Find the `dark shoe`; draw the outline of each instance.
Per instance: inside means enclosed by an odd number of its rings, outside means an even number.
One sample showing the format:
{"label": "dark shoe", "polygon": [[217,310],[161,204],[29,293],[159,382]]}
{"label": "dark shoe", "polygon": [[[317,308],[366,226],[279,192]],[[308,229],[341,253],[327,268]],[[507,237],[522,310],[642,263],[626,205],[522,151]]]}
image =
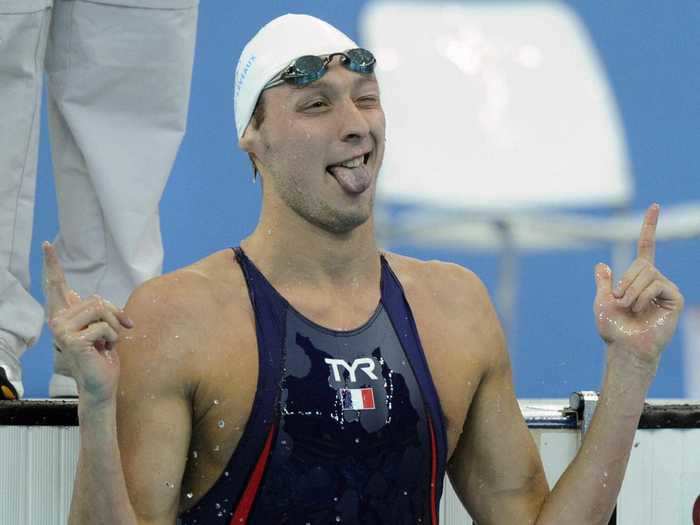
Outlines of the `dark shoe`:
{"label": "dark shoe", "polygon": [[12,381],[9,380],[4,367],[0,366],[0,400],[20,400],[20,395]]}

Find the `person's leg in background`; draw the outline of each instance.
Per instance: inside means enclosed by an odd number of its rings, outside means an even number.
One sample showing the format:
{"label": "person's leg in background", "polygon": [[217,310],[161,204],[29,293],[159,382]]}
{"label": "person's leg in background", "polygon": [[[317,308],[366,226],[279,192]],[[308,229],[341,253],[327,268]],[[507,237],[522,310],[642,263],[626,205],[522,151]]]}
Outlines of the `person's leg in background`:
{"label": "person's leg in background", "polygon": [[[122,308],[135,287],[162,272],[163,252],[160,232],[159,203],[185,130],[189,100],[197,21],[197,0],[56,0],[46,63],[49,99],[49,119],[60,228],[55,244],[69,284],[82,296],[97,294]],[[62,362],[60,353],[55,352],[54,371],[50,386],[50,396],[55,397],[77,396],[76,386]]]}
{"label": "person's leg in background", "polygon": [[44,321],[44,309],[30,294],[29,260],[33,221],[35,195],[42,81],[47,35],[51,17],[51,0],[0,0],[0,399],[22,398],[23,390],[19,358],[27,348],[38,340]]}

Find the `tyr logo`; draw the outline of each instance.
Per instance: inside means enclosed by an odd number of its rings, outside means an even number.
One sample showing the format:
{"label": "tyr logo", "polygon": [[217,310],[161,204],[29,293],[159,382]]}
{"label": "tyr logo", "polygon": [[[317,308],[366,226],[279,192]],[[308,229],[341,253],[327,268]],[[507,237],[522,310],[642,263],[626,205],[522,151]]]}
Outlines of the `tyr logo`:
{"label": "tyr logo", "polygon": [[324,361],[331,366],[333,370],[334,378],[337,382],[341,382],[340,369],[341,366],[349,372],[350,380],[352,382],[356,382],[356,371],[358,367],[364,371],[371,379],[375,380],[379,378],[373,373],[375,366],[373,359],[367,357],[365,358],[359,358],[354,360],[350,366],[345,360],[337,359],[325,358]]}

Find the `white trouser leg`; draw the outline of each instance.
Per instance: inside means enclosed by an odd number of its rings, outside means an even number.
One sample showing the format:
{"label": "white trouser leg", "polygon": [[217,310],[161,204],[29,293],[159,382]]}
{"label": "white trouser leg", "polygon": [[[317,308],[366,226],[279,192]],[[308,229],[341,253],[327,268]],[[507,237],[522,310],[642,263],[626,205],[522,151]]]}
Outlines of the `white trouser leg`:
{"label": "white trouser leg", "polygon": [[29,258],[31,242],[36,181],[38,139],[43,67],[49,23],[51,16],[51,0],[0,0],[0,363],[7,368],[11,379],[20,380],[19,358],[27,346],[31,346],[39,337],[44,319],[44,312],[41,306],[30,294]]}
{"label": "white trouser leg", "polygon": [[131,7],[131,0],[112,0],[111,4],[78,0],[57,0],[54,9],[46,66],[48,80],[50,129],[59,214],[60,230],[55,242],[69,285],[83,296],[97,293],[122,308],[134,287],[161,273],[163,257],[159,218],[159,203],[185,130],[197,23],[197,1],[189,0],[187,8],[162,8],[157,0],[143,0],[140,7]]}

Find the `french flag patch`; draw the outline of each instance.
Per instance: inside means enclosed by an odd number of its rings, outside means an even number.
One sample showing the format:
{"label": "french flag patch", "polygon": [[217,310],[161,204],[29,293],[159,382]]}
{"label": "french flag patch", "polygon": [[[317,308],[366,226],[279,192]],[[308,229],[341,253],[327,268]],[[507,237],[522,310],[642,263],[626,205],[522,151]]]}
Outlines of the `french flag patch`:
{"label": "french flag patch", "polygon": [[340,393],[343,405],[343,410],[375,410],[375,403],[373,389],[371,388],[349,389],[345,388],[340,390]]}

